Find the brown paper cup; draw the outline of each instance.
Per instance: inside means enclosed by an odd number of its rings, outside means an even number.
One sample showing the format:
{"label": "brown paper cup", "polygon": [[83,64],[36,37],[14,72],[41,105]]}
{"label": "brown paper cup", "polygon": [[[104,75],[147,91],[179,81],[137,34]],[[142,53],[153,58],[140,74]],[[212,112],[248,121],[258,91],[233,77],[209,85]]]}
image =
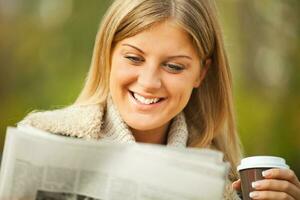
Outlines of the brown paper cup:
{"label": "brown paper cup", "polygon": [[255,181],[264,179],[262,175],[262,172],[269,169],[274,168],[289,168],[284,159],[279,157],[269,156],[252,156],[254,157],[249,157],[242,159],[241,164],[236,168],[239,172],[241,180],[241,185],[243,200],[252,200],[249,196],[250,191],[251,192],[255,190],[252,187],[252,182],[256,182]]}

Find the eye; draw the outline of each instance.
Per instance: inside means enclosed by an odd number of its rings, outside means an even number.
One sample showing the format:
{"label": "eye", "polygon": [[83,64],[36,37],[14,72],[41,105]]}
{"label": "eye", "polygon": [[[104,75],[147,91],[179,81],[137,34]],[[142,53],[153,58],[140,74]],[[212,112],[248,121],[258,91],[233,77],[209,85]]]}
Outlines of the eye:
{"label": "eye", "polygon": [[124,56],[125,58],[132,62],[136,64],[143,62],[145,60],[143,58],[136,56],[132,56],[126,55],[128,56]]}
{"label": "eye", "polygon": [[185,69],[186,68],[182,65],[169,63],[164,63],[163,65],[165,69],[169,72],[174,73],[179,73]]}

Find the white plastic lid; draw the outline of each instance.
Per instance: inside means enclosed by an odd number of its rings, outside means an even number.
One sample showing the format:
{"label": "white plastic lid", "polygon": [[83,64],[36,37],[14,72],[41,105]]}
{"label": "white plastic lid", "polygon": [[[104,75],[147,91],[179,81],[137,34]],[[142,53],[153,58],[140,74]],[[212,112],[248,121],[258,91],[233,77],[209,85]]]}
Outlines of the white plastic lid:
{"label": "white plastic lid", "polygon": [[254,168],[284,168],[288,169],[290,167],[286,164],[285,159],[284,159],[280,157],[270,156],[255,156],[251,157],[248,157],[241,160],[241,163],[237,168],[238,171],[245,169]]}

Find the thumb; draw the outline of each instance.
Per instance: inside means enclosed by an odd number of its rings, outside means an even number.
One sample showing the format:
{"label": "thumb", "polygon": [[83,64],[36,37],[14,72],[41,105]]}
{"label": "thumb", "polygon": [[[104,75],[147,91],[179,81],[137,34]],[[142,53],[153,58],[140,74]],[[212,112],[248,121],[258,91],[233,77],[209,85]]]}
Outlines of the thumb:
{"label": "thumb", "polygon": [[238,180],[233,182],[232,184],[232,188],[238,191],[241,191],[241,182],[239,178]]}

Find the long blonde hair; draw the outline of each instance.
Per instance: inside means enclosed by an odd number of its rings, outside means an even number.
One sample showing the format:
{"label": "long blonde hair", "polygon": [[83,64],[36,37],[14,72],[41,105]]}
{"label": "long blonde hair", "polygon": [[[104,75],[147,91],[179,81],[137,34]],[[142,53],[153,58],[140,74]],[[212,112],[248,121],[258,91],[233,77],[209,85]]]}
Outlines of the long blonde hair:
{"label": "long blonde hair", "polygon": [[225,160],[229,161],[231,165],[231,170],[230,177],[232,180],[238,177],[235,169],[241,157],[240,144],[236,131],[232,99],[232,85],[231,74],[226,53],[224,47],[221,30],[217,18],[216,7],[212,0],[115,0],[108,10],[102,21],[96,38],[91,65],[85,84],[75,104],[105,104],[109,91],[109,80],[111,52],[113,47],[117,42],[134,35],[148,28],[154,24],[168,19],[172,19],[191,36],[194,45],[203,63],[208,59],[212,61],[205,78],[199,87],[193,90],[190,100],[184,110],[189,128],[189,137],[188,146],[197,147],[206,147],[210,146],[223,152]]}

